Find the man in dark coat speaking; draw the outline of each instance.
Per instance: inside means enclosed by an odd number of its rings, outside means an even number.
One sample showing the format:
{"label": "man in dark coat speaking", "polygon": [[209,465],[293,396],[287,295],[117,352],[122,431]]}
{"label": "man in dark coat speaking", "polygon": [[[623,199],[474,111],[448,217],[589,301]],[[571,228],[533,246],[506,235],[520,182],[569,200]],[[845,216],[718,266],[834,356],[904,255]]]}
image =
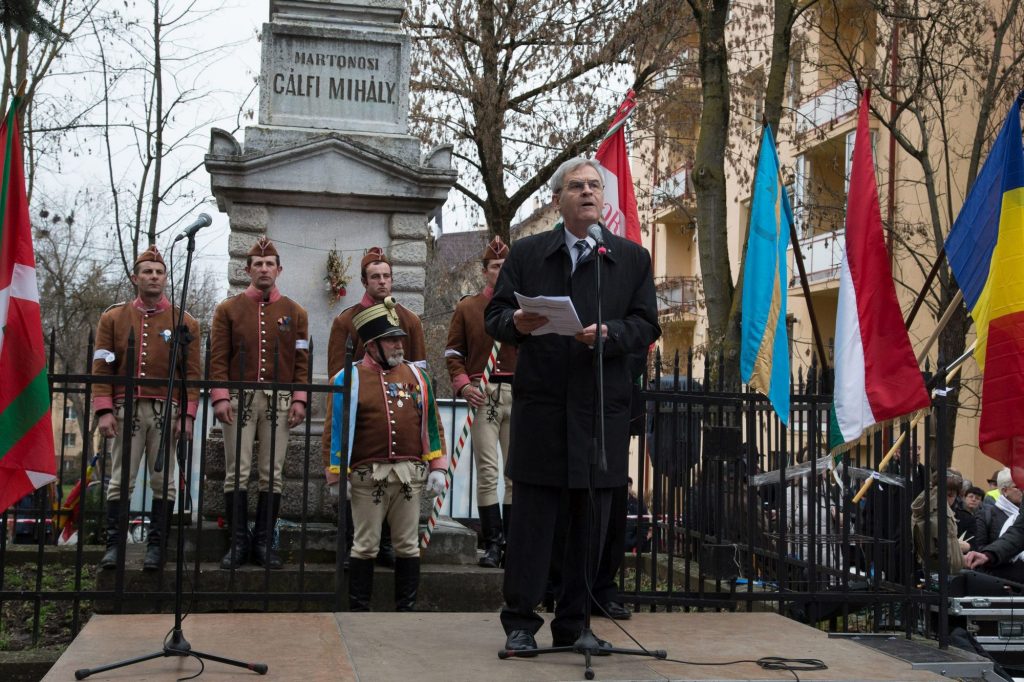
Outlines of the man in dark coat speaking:
{"label": "man in dark coat speaking", "polygon": [[[602,257],[588,228],[600,222],[604,205],[603,185],[596,161],[576,157],[560,166],[549,183],[563,221],[549,231],[514,242],[485,313],[487,331],[494,339],[519,346],[511,421],[511,439],[507,473],[514,482],[514,500],[504,579],[505,603],[500,619],[507,635],[506,648],[521,657],[537,647],[534,636],[544,622],[534,609],[543,599],[552,551],[560,552],[562,579],[551,629],[554,646],[571,646],[583,630],[587,585],[593,579],[608,522],[612,488],[626,485],[631,393],[629,354],[645,351],[660,335],[650,257],[645,249],[600,227],[607,253]],[[575,337],[555,334],[533,334],[548,322],[544,317],[519,309],[515,293],[527,296],[570,296],[583,328]],[[602,258],[601,267],[604,344],[605,429],[607,470],[597,471],[595,452],[597,399],[594,349],[598,300],[595,279],[596,258]],[[552,547],[556,525],[568,528],[564,547]],[[592,501],[587,492],[590,481],[595,489]]]}

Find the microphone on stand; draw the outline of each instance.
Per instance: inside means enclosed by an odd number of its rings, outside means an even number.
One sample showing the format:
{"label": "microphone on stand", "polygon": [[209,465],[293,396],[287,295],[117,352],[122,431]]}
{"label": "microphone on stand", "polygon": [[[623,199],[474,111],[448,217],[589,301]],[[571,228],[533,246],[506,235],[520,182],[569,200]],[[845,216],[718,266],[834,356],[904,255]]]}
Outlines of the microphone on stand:
{"label": "microphone on stand", "polygon": [[611,251],[605,247],[603,232],[599,224],[591,224],[587,229],[587,235],[596,242],[597,248],[597,253],[602,256]]}
{"label": "microphone on stand", "polygon": [[207,213],[201,213],[195,221],[187,227],[175,238],[174,243],[186,238],[192,238],[199,230],[212,224],[212,219]]}

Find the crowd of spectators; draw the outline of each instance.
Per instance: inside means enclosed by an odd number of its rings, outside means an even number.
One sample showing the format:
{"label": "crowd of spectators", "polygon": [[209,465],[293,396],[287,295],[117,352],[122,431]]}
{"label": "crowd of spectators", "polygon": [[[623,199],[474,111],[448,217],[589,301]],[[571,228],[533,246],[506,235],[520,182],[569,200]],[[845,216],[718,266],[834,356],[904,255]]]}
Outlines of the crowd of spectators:
{"label": "crowd of spectators", "polygon": [[912,505],[915,552],[927,571],[933,573],[938,570],[939,514],[947,514],[946,546],[949,572],[954,575],[964,569],[980,569],[1006,579],[1024,583],[1024,520],[1020,516],[1020,508],[1024,495],[1013,480],[1010,469],[1004,468],[995,472],[987,482],[991,488],[987,492],[974,485],[954,469],[947,470],[944,505],[939,497],[937,477],[933,475],[932,485],[916,497]]}

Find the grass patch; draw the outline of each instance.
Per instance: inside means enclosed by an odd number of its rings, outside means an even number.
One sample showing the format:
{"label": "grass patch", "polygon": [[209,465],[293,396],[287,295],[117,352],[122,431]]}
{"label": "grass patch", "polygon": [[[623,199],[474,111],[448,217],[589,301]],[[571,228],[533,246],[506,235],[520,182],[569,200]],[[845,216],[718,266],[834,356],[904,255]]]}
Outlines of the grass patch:
{"label": "grass patch", "polygon": [[[5,599],[0,606],[0,651],[21,651],[50,646],[67,646],[77,633],[73,632],[75,602],[70,599],[39,600],[37,613],[37,600],[33,597],[37,590],[37,565],[16,565],[5,567],[3,589],[8,592],[25,592],[24,597]],[[74,593],[75,572],[73,567],[44,564],[40,591]],[[95,566],[87,565],[82,568],[81,591],[95,590]],[[79,602],[79,628],[83,627],[93,613],[93,601],[84,599]]]}

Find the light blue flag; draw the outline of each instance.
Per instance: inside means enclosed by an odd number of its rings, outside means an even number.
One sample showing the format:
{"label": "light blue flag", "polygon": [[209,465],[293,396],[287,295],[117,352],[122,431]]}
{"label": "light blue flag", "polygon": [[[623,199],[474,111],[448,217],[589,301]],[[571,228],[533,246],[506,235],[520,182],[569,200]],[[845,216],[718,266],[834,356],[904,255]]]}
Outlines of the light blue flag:
{"label": "light blue flag", "polygon": [[751,387],[767,396],[782,422],[788,426],[790,405],[790,370],[786,321],[788,278],[787,253],[793,216],[786,191],[781,178],[779,161],[770,128],[766,126],[763,132],[752,197],[751,216],[743,282],[740,366],[742,380]]}

